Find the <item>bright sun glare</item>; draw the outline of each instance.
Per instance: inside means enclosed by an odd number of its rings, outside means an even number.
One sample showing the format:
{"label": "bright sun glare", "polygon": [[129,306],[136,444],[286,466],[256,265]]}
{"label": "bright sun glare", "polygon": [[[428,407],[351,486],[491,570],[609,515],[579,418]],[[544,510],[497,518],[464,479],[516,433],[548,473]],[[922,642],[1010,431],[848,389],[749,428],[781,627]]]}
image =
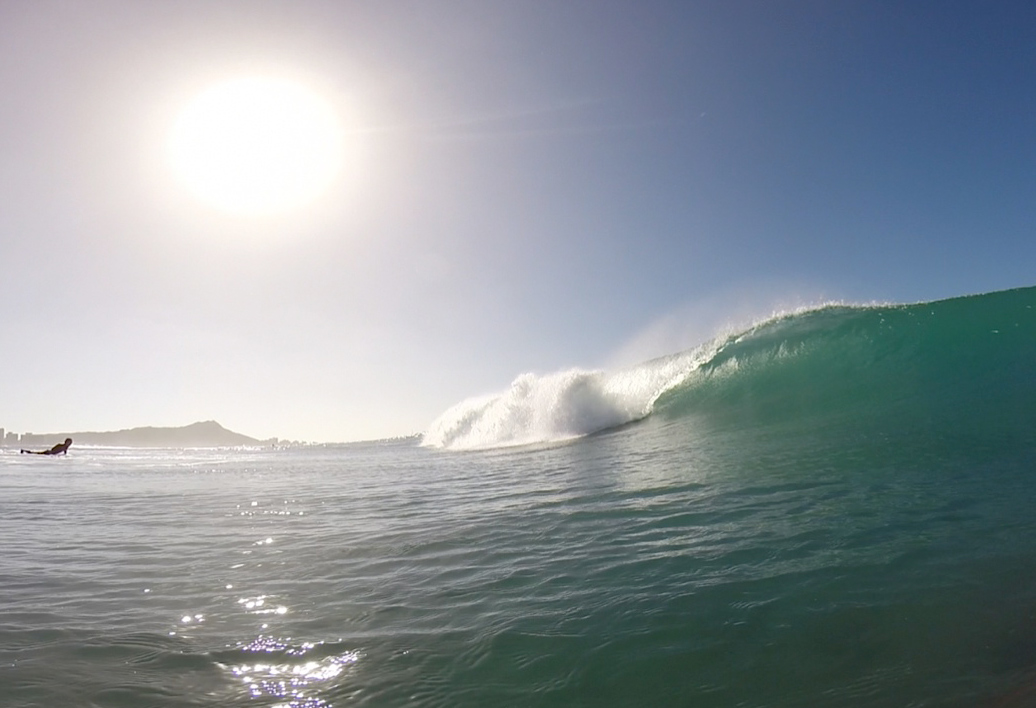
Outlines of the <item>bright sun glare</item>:
{"label": "bright sun glare", "polygon": [[192,100],[179,115],[170,134],[170,157],[177,175],[200,200],[220,210],[241,215],[262,215],[286,211],[309,203],[325,191],[337,174],[342,162],[342,140],[340,123],[330,105],[310,90],[293,82],[269,78],[244,78],[215,85]]}

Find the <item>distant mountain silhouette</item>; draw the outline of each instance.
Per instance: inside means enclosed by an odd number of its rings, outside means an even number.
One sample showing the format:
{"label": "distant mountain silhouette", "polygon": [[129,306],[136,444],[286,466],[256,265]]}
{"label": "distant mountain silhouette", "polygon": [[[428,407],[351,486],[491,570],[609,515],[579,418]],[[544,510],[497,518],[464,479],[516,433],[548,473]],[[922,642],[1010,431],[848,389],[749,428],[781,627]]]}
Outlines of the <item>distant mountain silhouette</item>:
{"label": "distant mountain silhouette", "polygon": [[27,434],[22,436],[21,444],[27,446],[48,444],[48,441],[73,437],[73,448],[76,444],[127,447],[217,447],[254,446],[274,443],[276,440],[263,441],[228,430],[215,421],[204,421],[181,427],[143,427],[106,432],[81,432],[46,434]]}

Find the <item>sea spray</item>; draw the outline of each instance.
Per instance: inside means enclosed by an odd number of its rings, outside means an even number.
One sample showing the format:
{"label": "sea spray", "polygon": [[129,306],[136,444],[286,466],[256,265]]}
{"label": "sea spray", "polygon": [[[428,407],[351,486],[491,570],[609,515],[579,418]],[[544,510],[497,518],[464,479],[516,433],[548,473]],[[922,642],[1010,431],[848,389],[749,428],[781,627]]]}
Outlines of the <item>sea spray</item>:
{"label": "sea spray", "polygon": [[508,390],[500,394],[468,399],[450,408],[435,420],[423,436],[423,445],[453,449],[479,449],[558,441],[575,438],[636,421],[649,414],[656,399],[681,381],[707,358],[707,349],[700,347],[683,353],[658,359],[615,372],[571,370],[545,375],[527,373],[517,377]]}

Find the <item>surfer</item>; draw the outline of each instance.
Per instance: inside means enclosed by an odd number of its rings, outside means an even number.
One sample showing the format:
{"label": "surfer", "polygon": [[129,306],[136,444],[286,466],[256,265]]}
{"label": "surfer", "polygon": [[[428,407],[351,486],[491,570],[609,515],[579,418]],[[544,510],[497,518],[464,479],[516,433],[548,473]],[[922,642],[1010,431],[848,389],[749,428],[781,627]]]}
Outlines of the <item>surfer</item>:
{"label": "surfer", "polygon": [[72,438],[66,438],[63,443],[58,443],[48,450],[36,452],[30,450],[22,449],[20,450],[20,454],[56,455],[67,455],[67,452],[73,441]]}

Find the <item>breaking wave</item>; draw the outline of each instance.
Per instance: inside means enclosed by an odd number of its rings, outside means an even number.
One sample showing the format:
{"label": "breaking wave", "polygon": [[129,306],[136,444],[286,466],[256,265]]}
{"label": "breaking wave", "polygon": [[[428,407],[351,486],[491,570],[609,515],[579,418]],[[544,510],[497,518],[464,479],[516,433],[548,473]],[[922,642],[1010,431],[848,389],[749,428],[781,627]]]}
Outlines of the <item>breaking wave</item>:
{"label": "breaking wave", "polygon": [[740,425],[764,425],[795,419],[862,418],[947,423],[968,418],[970,426],[1024,434],[1036,413],[1036,287],[908,305],[857,306],[831,305],[776,316],[736,334],[722,336],[693,349],[617,371],[570,370],[544,375],[522,374],[503,393],[465,400],[442,413],[423,434],[423,445],[449,449],[480,449],[566,440],[621,426],[658,412],[669,418],[695,416]]}

